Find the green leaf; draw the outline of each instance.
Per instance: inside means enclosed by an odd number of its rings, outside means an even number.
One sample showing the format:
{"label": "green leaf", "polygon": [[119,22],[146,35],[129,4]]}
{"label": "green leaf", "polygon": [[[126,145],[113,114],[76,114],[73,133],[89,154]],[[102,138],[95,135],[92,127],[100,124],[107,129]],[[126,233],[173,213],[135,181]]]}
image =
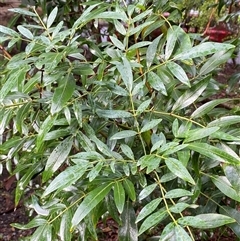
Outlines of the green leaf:
{"label": "green leaf", "polygon": [[22,66],[22,67],[17,69],[11,70],[7,76],[7,81],[3,84],[5,85],[1,86],[0,93],[0,102],[2,102],[5,97],[6,97],[8,93],[17,87],[19,83],[23,83],[23,82],[25,79],[26,74],[30,68],[30,66]]}
{"label": "green leaf", "polygon": [[112,42],[113,43],[115,47],[119,48],[121,50],[125,50],[125,45],[115,37],[113,36],[111,36],[109,37]]}
{"label": "green leaf", "polygon": [[153,42],[147,41],[141,41],[143,42],[139,42],[130,46],[128,49],[128,51],[132,50],[139,49],[148,45],[152,43]]}
{"label": "green leaf", "polygon": [[173,240],[182,241],[192,241],[192,239],[186,231],[180,226],[178,225],[174,227],[174,235]]}
{"label": "green leaf", "polygon": [[134,23],[138,21],[142,20],[147,16],[151,14],[153,10],[151,9],[147,9],[149,10],[144,11],[139,14],[138,14],[133,18],[131,19],[131,23]]}
{"label": "green leaf", "polygon": [[206,103],[197,108],[192,114],[191,117],[194,118],[198,118],[202,116],[207,114],[208,113],[218,105],[229,101],[232,99],[216,99],[218,100],[213,100]]}
{"label": "green leaf", "polygon": [[185,181],[186,181],[194,185],[195,185],[195,182],[186,168],[179,160],[173,158],[167,157],[169,158],[166,158],[165,162],[170,171],[177,176]]}
{"label": "green leaf", "polygon": [[19,34],[15,31],[7,27],[0,25],[0,32],[6,34],[6,35],[10,35],[12,37],[19,37],[20,38]]}
{"label": "green leaf", "polygon": [[152,129],[159,124],[162,120],[163,119],[154,119],[150,121],[145,124],[144,125],[141,129],[140,132],[142,133]]}
{"label": "green leaf", "polygon": [[209,82],[210,78],[210,76],[207,77],[196,84],[197,85],[192,86],[192,88],[187,90],[183,95],[178,98],[176,102],[173,106],[172,109],[173,111],[182,109],[192,104],[202,93],[206,88]]}
{"label": "green leaf", "polygon": [[143,189],[141,191],[139,194],[138,200],[141,200],[147,197],[154,191],[157,186],[157,184],[155,183],[152,184],[147,186]]}
{"label": "green leaf", "polygon": [[98,15],[95,16],[95,18],[110,19],[112,20],[117,19],[121,20],[125,22],[126,21],[128,21],[128,18],[126,14],[124,13],[126,12],[120,12],[106,11],[108,12],[103,12],[98,14]]}
{"label": "green leaf", "polygon": [[219,127],[206,127],[204,128],[191,130],[187,132],[186,137],[184,141],[184,143],[190,142],[204,138],[209,136],[219,130]]}
{"label": "green leaf", "polygon": [[57,16],[58,11],[58,7],[55,7],[51,12],[48,17],[47,20],[47,28],[49,29],[52,25]]}
{"label": "green leaf", "polygon": [[47,187],[42,196],[43,197],[44,197],[53,192],[57,190],[57,192],[59,192],[65,188],[68,187],[74,183],[84,175],[87,170],[88,166],[89,167],[87,163],[85,162],[80,162],[76,165],[74,165],[67,168],[63,171],[56,177],[54,179]]}
{"label": "green leaf", "polygon": [[118,231],[118,240],[121,241],[138,241],[138,237],[137,226],[135,222],[136,216],[136,214],[131,204],[131,202],[127,201],[124,209],[121,215],[122,224],[119,226]]}
{"label": "green leaf", "polygon": [[149,215],[153,212],[155,211],[155,210],[158,206],[162,200],[162,198],[158,198],[151,201],[151,202],[144,206],[140,212],[137,217],[136,222],[137,223]]}
{"label": "green leaf", "polygon": [[14,9],[9,9],[7,10],[15,13],[18,13],[22,15],[25,15],[33,17],[37,17],[37,15],[35,13],[22,8],[12,8]]}
{"label": "green leaf", "polygon": [[239,123],[240,121],[240,116],[236,115],[231,115],[233,116],[224,116],[217,119],[213,121],[208,124],[208,127],[218,126],[219,127],[223,127],[228,126]]}
{"label": "green leaf", "polygon": [[119,63],[119,61],[116,65],[116,66],[118,70],[125,85],[126,86],[128,91],[130,92],[132,91],[133,83],[133,75],[131,65],[129,61],[128,61],[126,57],[122,57],[123,61],[123,63]]}
{"label": "green leaf", "polygon": [[130,147],[129,146],[125,144],[121,144],[121,146],[120,146],[122,151],[126,156],[132,160],[134,160],[134,154]]}
{"label": "green leaf", "polygon": [[154,23],[154,21],[147,21],[149,22],[145,22],[134,27],[130,28],[129,33],[128,31],[129,36],[136,34],[140,34],[141,31],[148,26]]}
{"label": "green leaf", "polygon": [[192,48],[181,53],[180,53],[174,57],[174,59],[179,60],[183,60],[195,58],[200,57],[202,57],[222,51],[227,51],[231,49],[235,48],[235,46],[230,44],[223,43],[205,42],[193,47]]}
{"label": "green leaf", "polygon": [[226,215],[236,220],[236,222],[234,223],[228,224],[228,225],[233,231],[237,236],[239,239],[240,237],[240,213],[239,211],[235,209],[230,207],[231,206],[221,206],[220,212],[222,213],[220,214]]}
{"label": "green leaf", "polygon": [[137,113],[138,115],[144,112],[148,107],[152,101],[152,99],[148,99],[148,100],[143,101],[138,107],[136,111],[136,115]]}
{"label": "green leaf", "polygon": [[222,176],[212,175],[211,178],[216,187],[224,194],[232,199],[237,201],[240,202],[240,197],[238,193],[233,189],[231,184],[228,179],[224,176]]}
{"label": "green leaf", "polygon": [[21,197],[24,193],[25,189],[34,175],[40,172],[42,169],[43,168],[41,163],[40,162],[38,163],[34,163],[30,165],[28,169],[27,169],[25,173],[18,182],[17,185],[15,192],[15,206],[17,206],[21,198]]}
{"label": "green leaf", "polygon": [[44,139],[46,135],[52,127],[53,126],[55,121],[57,117],[57,115],[53,116],[51,116],[49,115],[44,121],[40,127],[37,137],[36,144],[36,148],[38,152],[41,148],[43,144]]}
{"label": "green leaf", "polygon": [[72,229],[78,225],[93,209],[93,208],[97,206],[97,204],[101,202],[107,195],[111,189],[113,185],[113,183],[106,183],[101,185],[89,192],[77,209],[72,219]]}
{"label": "green leaf", "polygon": [[136,195],[135,188],[133,184],[130,180],[126,179],[124,179],[123,184],[124,188],[130,199],[134,202],[136,201]]}
{"label": "green leaf", "polygon": [[178,219],[178,223],[185,226],[190,226],[195,228],[206,229],[210,229],[215,228],[229,224],[234,222],[236,221],[232,218],[221,214],[212,213],[208,213],[206,214],[202,214],[194,216],[186,216]]}
{"label": "green leaf", "polygon": [[233,164],[239,164],[240,160],[240,158],[237,158],[218,148],[214,146],[212,146],[206,143],[202,143],[194,142],[196,143],[192,143],[188,144],[188,148],[212,159],[213,160],[217,160],[221,162]]}
{"label": "green leaf", "polygon": [[138,167],[140,164],[140,170],[141,170],[147,167],[146,173],[148,174],[158,168],[161,161],[161,158],[160,157],[153,154],[149,155],[146,155],[140,158],[137,163]]}
{"label": "green leaf", "polygon": [[146,56],[147,68],[149,69],[151,66],[156,55],[159,42],[162,36],[161,34],[160,37],[159,35],[156,39],[155,38],[152,42],[148,47],[147,49]]}
{"label": "green leaf", "polygon": [[98,164],[94,166],[88,174],[87,177],[88,177],[90,182],[92,182],[98,175],[102,168],[104,164],[104,163],[105,162],[101,161],[97,163]]}
{"label": "green leaf", "polygon": [[119,118],[127,118],[132,117],[132,114],[126,111],[118,110],[102,110],[98,109],[97,111],[96,109],[96,112],[99,117],[108,118],[114,119]]}
{"label": "green leaf", "polygon": [[25,104],[21,107],[19,109],[16,116],[16,127],[19,132],[22,133],[22,125],[24,121],[24,118],[28,115],[30,107],[31,107],[31,102],[29,102]]}
{"label": "green leaf", "polygon": [[[72,137],[69,137],[67,138],[58,144],[58,146],[53,150],[48,159],[45,166],[45,170],[46,172],[51,171],[49,172],[53,173],[58,170],[59,167],[64,163],[68,156],[70,152],[72,147],[73,141]],[[50,178],[50,176],[46,175],[45,176],[43,172],[43,180],[46,181]]]}
{"label": "green leaf", "polygon": [[165,51],[165,60],[168,60],[171,56],[175,47],[176,42],[178,38],[178,35],[180,27],[175,27],[174,25],[174,28],[169,28],[167,32],[167,41]]}
{"label": "green leaf", "polygon": [[182,213],[184,210],[190,206],[189,204],[181,202],[175,204],[169,208],[171,212],[176,213]]}
{"label": "green leaf", "polygon": [[121,182],[119,181],[114,184],[114,201],[118,210],[119,213],[121,214],[123,212],[125,201],[125,191]]}
{"label": "green leaf", "polygon": [[187,75],[181,66],[177,64],[174,62],[167,62],[166,65],[167,67],[174,76],[181,82],[186,85],[190,87],[190,82]]}
{"label": "green leaf", "polygon": [[114,22],[115,30],[124,36],[126,35],[126,29],[121,22],[115,19],[112,21]]}
{"label": "green leaf", "polygon": [[162,208],[158,211],[152,214],[147,218],[144,221],[140,227],[139,232],[138,236],[139,235],[140,235],[151,228],[158,224],[168,216],[168,213],[165,207]]}
{"label": "green leaf", "polygon": [[184,189],[177,188],[169,191],[165,194],[165,198],[176,198],[188,196],[192,196],[193,194],[193,193]]}
{"label": "green leaf", "polygon": [[20,25],[18,25],[17,28],[20,33],[25,37],[28,39],[32,40],[34,37],[32,33],[30,32],[32,31],[30,31],[26,28]]}
{"label": "green leaf", "polygon": [[233,188],[237,193],[239,196],[240,194],[240,166],[238,165],[234,166],[236,165],[228,165],[224,164],[223,167],[224,172],[227,178],[231,184]]}
{"label": "green leaf", "polygon": [[151,72],[148,73],[148,81],[151,87],[156,90],[161,92],[163,95],[167,96],[167,94],[165,86],[161,78],[155,73],[151,71]]}
{"label": "green leaf", "polygon": [[73,93],[75,89],[75,81],[73,76],[71,75],[67,75],[66,80],[65,77],[62,81],[62,85],[61,83],[60,86],[56,88],[53,95],[51,109],[51,113],[52,115],[56,113],[57,113],[63,109],[67,102],[72,96]]}
{"label": "green leaf", "polygon": [[233,52],[233,48],[232,50],[225,52],[227,51],[220,51],[216,53],[208,59],[206,63],[202,66],[200,70],[199,75],[205,75],[213,71],[220,65],[226,62],[231,58]]}
{"label": "green leaf", "polygon": [[71,225],[72,213],[70,209],[66,210],[63,214],[62,213],[61,220],[59,228],[59,236],[61,240],[67,241],[71,241],[72,239],[72,235],[70,231]]}
{"label": "green leaf", "polygon": [[125,131],[121,131],[113,135],[110,139],[111,140],[115,140],[127,138],[134,136],[136,136],[138,133],[135,131],[127,130],[123,130]]}
{"label": "green leaf", "polygon": [[52,236],[52,225],[48,223],[46,223],[46,224],[39,227],[38,227],[32,235],[31,237],[31,241],[50,241]]}
{"label": "green leaf", "polygon": [[30,222],[26,224],[12,223],[11,226],[12,226],[19,229],[24,230],[26,230],[38,227],[39,226],[45,226],[43,225],[47,224],[47,220],[39,217],[35,217],[35,218],[30,221]]}

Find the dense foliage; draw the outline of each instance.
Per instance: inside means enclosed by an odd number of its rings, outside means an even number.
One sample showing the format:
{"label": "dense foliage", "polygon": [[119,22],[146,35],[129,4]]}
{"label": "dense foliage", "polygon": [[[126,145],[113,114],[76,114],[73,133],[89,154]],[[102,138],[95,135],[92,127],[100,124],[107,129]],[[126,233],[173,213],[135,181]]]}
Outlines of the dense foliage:
{"label": "dense foliage", "polygon": [[[17,174],[19,178],[16,191],[15,203],[17,204],[28,189],[30,181],[37,176],[41,177],[41,185],[37,187],[29,202],[29,206],[36,214],[27,225],[14,224],[15,227],[24,229],[37,228],[30,240],[97,240],[97,225],[99,221],[111,217],[118,225],[118,240],[146,240],[146,236],[157,240],[197,240],[195,229],[198,229],[204,240],[206,234],[204,230],[228,225],[240,239],[240,216],[238,204],[240,200],[240,185],[239,149],[240,139],[239,124],[240,120],[239,108],[225,109],[222,104],[240,100],[222,99],[209,100],[218,90],[220,85],[213,79],[217,68],[230,58],[235,48],[233,44],[208,42],[186,33],[176,24],[181,19],[180,12],[168,0],[151,3],[143,1],[135,4],[94,2],[84,1],[79,5],[81,14],[75,13],[73,19],[65,18],[61,8],[54,7],[46,17],[41,18],[35,10],[31,11],[17,9],[13,11],[22,13],[31,23],[18,26],[16,31],[0,25],[1,41],[10,47],[22,42],[26,44],[25,51],[12,56],[5,53],[0,75],[0,101],[1,169],[5,166],[13,175]],[[164,11],[169,11],[170,15],[166,18]],[[157,29],[161,29],[161,33],[156,35]],[[104,27],[108,29],[106,33],[102,32]]]}

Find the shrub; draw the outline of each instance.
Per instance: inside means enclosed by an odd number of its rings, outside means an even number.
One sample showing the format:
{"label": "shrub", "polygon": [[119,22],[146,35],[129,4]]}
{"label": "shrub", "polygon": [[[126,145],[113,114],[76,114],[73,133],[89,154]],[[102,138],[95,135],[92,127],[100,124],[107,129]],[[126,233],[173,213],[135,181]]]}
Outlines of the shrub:
{"label": "shrub", "polygon": [[[18,26],[16,31],[0,25],[1,42],[8,41],[9,47],[22,40],[27,43],[25,51],[5,60],[1,69],[0,94],[1,168],[5,165],[12,175],[19,174],[14,203],[17,205],[28,187],[30,182],[36,175],[41,176],[41,184],[32,195],[29,208],[37,213],[27,225],[13,224],[15,227],[24,229],[37,228],[30,240],[77,240],[97,240],[97,225],[99,220],[110,217],[118,224],[118,240],[146,240],[146,236],[162,240],[195,240],[195,228],[202,230],[228,225],[239,238],[239,213],[237,207],[239,200],[239,147],[240,141],[239,124],[240,116],[220,106],[233,100],[227,99],[208,100],[218,89],[218,84],[213,77],[214,71],[233,55],[234,46],[227,43],[198,42],[176,25],[170,23],[172,15],[177,16],[173,10],[167,20],[160,12],[168,5],[162,2],[148,7],[143,4],[122,5],[117,3],[91,2],[82,2],[84,10],[70,28],[66,28],[63,21],[54,24],[59,11],[57,7],[52,10],[44,22],[37,13],[18,9],[17,11],[33,18],[37,24]],[[93,23],[97,24],[100,20],[107,23],[110,35],[107,42],[99,42],[99,32],[93,32],[87,39],[82,36]],[[151,33],[159,27],[168,31],[152,39]]]}

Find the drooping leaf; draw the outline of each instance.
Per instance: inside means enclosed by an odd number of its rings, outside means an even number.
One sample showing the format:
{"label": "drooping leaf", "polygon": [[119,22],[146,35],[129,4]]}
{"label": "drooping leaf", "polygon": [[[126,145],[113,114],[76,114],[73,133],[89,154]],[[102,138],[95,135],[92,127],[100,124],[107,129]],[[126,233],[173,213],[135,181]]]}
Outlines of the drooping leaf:
{"label": "drooping leaf", "polygon": [[193,193],[189,191],[184,189],[177,188],[169,191],[165,194],[165,198],[177,198],[187,196],[192,196],[193,194]]}
{"label": "drooping leaf", "polygon": [[232,164],[239,164],[240,160],[240,158],[237,158],[222,150],[214,146],[212,146],[206,143],[202,143],[194,142],[196,143],[192,143],[188,144],[188,148],[210,158],[214,160],[217,160],[221,162],[226,162]]}
{"label": "drooping leaf", "polygon": [[25,37],[28,39],[32,40],[34,37],[30,30],[29,30],[23,26],[19,25],[20,26],[17,26],[18,31]]}
{"label": "drooping leaf", "polygon": [[63,109],[69,99],[71,98],[75,88],[75,81],[72,75],[68,75],[62,80],[62,84],[60,84],[60,86],[55,89],[54,94],[52,99],[51,112],[52,115],[56,113],[57,113]]}
{"label": "drooping leaf", "polygon": [[147,109],[150,104],[152,100],[153,99],[149,99],[144,101],[138,106],[138,107],[136,111],[137,114],[141,114],[142,113]]}
{"label": "drooping leaf", "polygon": [[191,205],[188,204],[183,202],[180,202],[175,204],[169,208],[172,213],[181,213],[187,208]]}
{"label": "drooping leaf", "polygon": [[26,77],[26,74],[30,68],[30,66],[21,66],[20,68],[16,69],[10,71],[7,77],[7,79],[3,86],[1,87],[0,92],[0,102],[2,102],[4,98],[8,95],[8,93],[17,87],[19,83],[23,83]]}
{"label": "drooping leaf", "polygon": [[121,131],[113,135],[110,139],[111,140],[115,140],[127,138],[134,136],[136,136],[138,133],[136,131],[128,130],[123,130],[125,131]]}
{"label": "drooping leaf", "polygon": [[139,194],[139,195],[138,199],[141,200],[147,197],[154,191],[157,186],[157,184],[155,183],[152,184],[147,186],[143,189],[141,191]]}
{"label": "drooping leaf", "polygon": [[148,74],[148,81],[151,87],[156,90],[161,92],[163,95],[167,96],[167,92],[164,84],[161,78],[155,73],[151,71]]}
{"label": "drooping leaf", "polygon": [[238,193],[233,188],[231,184],[228,179],[224,176],[220,176],[212,175],[211,178],[213,182],[219,190],[227,196],[236,201],[240,202],[240,197]]}
{"label": "drooping leaf", "polygon": [[169,28],[167,32],[167,39],[165,51],[165,60],[168,60],[171,56],[175,47],[176,41],[177,43],[178,35],[178,34],[180,27],[176,27],[176,29],[174,25],[174,28]]}
{"label": "drooping leaf", "polygon": [[169,158],[166,158],[165,162],[167,166],[172,173],[185,181],[186,181],[194,185],[195,185],[195,182],[190,174],[184,165],[178,160],[177,159],[168,157]]}
{"label": "drooping leaf", "polygon": [[[45,171],[47,172],[49,171],[53,173],[64,163],[68,156],[72,147],[73,140],[72,137],[67,137],[66,139],[61,142],[60,143],[52,152],[49,157],[46,163],[45,167]],[[52,176],[44,175],[43,176],[43,180],[46,181]]]}
{"label": "drooping leaf", "polygon": [[72,239],[72,233],[70,232],[71,224],[72,214],[71,210],[68,210],[64,212],[61,218],[61,221],[59,231],[59,235],[61,239],[62,240],[67,241],[71,241]]}
{"label": "drooping leaf", "polygon": [[133,152],[129,146],[125,144],[121,144],[121,146],[120,146],[123,153],[129,158],[133,160],[134,160],[134,153]]}
{"label": "drooping leaf", "polygon": [[112,42],[113,43],[115,47],[119,48],[121,50],[125,50],[125,48],[124,44],[115,37],[113,36],[111,36],[109,37]]}
{"label": "drooping leaf", "polygon": [[198,118],[208,113],[218,105],[229,101],[232,99],[225,99],[227,98],[223,99],[212,100],[204,104],[199,107],[192,113],[191,117],[194,118]]}
{"label": "drooping leaf", "polygon": [[113,183],[106,183],[101,185],[89,192],[77,209],[73,216],[72,221],[72,228],[70,229],[73,229],[92,211],[94,207],[104,199],[111,189],[113,185]]}
{"label": "drooping leaf", "polygon": [[121,241],[137,241],[138,239],[138,231],[137,226],[135,222],[136,216],[136,214],[131,204],[131,202],[127,201],[125,205],[125,207],[121,215],[122,225],[121,224],[118,230],[118,240]]}
{"label": "drooping leaf", "polygon": [[152,129],[159,124],[162,120],[163,119],[154,119],[152,120],[151,120],[145,124],[144,125],[141,129],[140,132],[142,133]]}
{"label": "drooping leaf", "polygon": [[167,67],[173,75],[174,76],[181,82],[186,85],[190,87],[190,82],[188,77],[186,73],[182,67],[176,63],[174,62],[168,62],[166,65]]}
{"label": "drooping leaf", "polygon": [[82,175],[84,175],[88,167],[88,164],[85,162],[80,162],[76,165],[74,165],[69,167],[63,171],[56,177],[53,180],[47,187],[42,196],[44,197],[53,192],[57,190],[57,192],[59,192],[63,189],[69,186],[74,183],[79,179],[80,179]]}
{"label": "drooping leaf", "polygon": [[121,182],[120,183],[119,181],[114,184],[114,201],[118,210],[119,213],[121,214],[123,212],[125,203],[125,191]]}
{"label": "drooping leaf", "polygon": [[200,70],[199,75],[205,75],[211,72],[217,68],[220,65],[226,62],[231,58],[233,51],[233,49],[230,49],[232,50],[225,52],[227,51],[221,51],[217,52],[207,60],[207,62],[202,66]]}
{"label": "drooping leaf", "polygon": [[117,63],[116,66],[119,72],[124,83],[127,88],[128,91],[131,92],[133,87],[133,75],[130,62],[126,59],[128,58],[123,57],[123,63]]}
{"label": "drooping leaf", "polygon": [[157,168],[158,168],[161,161],[161,158],[160,157],[153,154],[149,154],[151,155],[146,155],[142,157],[138,160],[137,165],[141,167],[140,168],[141,170],[147,167],[146,173],[148,174]]}
{"label": "drooping leaf", "polygon": [[88,174],[87,178],[88,177],[90,182],[92,181],[97,177],[101,170],[104,164],[104,163],[103,161],[100,161],[97,163],[98,164],[94,166]]}
{"label": "drooping leaf", "polygon": [[147,230],[148,230],[158,224],[168,216],[168,215],[167,211],[165,207],[162,208],[158,211],[152,214],[147,218],[144,221],[140,227],[139,231],[139,235],[140,235],[146,231]]}
{"label": "drooping leaf", "polygon": [[239,165],[230,165],[224,164],[223,167],[224,172],[227,178],[231,184],[233,188],[237,193],[239,196],[240,194],[240,169]]}
{"label": "drooping leaf", "polygon": [[102,110],[98,109],[96,112],[99,117],[108,118],[116,119],[117,118],[127,118],[132,117],[132,114],[130,112],[119,110]]}
{"label": "drooping leaf", "polygon": [[234,45],[229,44],[225,43],[203,42],[205,43],[202,43],[193,47],[192,48],[181,53],[180,53],[174,57],[174,59],[179,60],[183,60],[195,58],[200,57],[202,57],[222,51],[227,51],[234,48]]}
{"label": "drooping leaf", "polygon": [[227,216],[232,218],[235,219],[236,222],[235,223],[231,223],[226,226],[229,226],[237,236],[239,239],[240,237],[240,212],[236,209],[233,208],[229,206],[221,206],[220,213]]}
{"label": "drooping leaf", "polygon": [[210,229],[219,227],[228,224],[233,223],[236,221],[232,218],[221,214],[213,213],[208,213],[206,214],[201,214],[194,216],[186,216],[178,219],[178,223],[184,226],[189,226],[202,229]]}
{"label": "drooping leaf", "polygon": [[210,77],[208,76],[195,85],[190,89],[189,89],[181,96],[180,97],[173,106],[172,111],[173,109],[173,111],[182,109],[192,104],[202,93],[206,88],[209,82]]}
{"label": "drooping leaf", "polygon": [[186,143],[201,139],[209,136],[214,133],[218,130],[219,130],[219,127],[207,127],[205,128],[204,128],[193,130],[188,131],[187,134],[186,139],[185,137],[184,143]]}
{"label": "drooping leaf", "polygon": [[155,211],[155,210],[158,206],[162,200],[162,198],[157,198],[153,200],[142,208],[142,209],[139,213],[137,217],[136,222],[137,223],[142,220],[153,212]]}
{"label": "drooping leaf", "polygon": [[123,184],[125,190],[130,199],[134,202],[136,201],[136,193],[135,188],[133,184],[130,180],[126,179],[124,179]]}
{"label": "drooping leaf", "polygon": [[53,116],[51,116],[49,115],[44,121],[40,127],[37,137],[36,144],[36,148],[38,152],[41,148],[43,144],[44,139],[49,130],[51,129],[54,124],[55,119],[56,121],[57,115]]}
{"label": "drooping leaf", "polygon": [[228,126],[239,123],[240,121],[240,116],[236,115],[231,115],[233,116],[226,116],[220,117],[220,118],[213,121],[208,124],[208,127],[218,126],[219,127],[223,127]]}
{"label": "drooping leaf", "polygon": [[160,37],[159,35],[156,39],[155,38],[152,42],[148,47],[147,49],[146,56],[147,68],[149,69],[151,66],[156,55],[159,42],[162,36],[161,34]]}

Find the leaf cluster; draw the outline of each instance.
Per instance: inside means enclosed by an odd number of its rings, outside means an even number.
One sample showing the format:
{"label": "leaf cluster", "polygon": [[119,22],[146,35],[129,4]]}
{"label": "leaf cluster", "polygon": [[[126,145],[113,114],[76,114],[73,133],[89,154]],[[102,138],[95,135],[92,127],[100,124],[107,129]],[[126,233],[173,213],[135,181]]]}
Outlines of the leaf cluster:
{"label": "leaf cluster", "polygon": [[[177,25],[173,24],[176,12],[169,1],[158,1],[149,5],[143,1],[131,5],[120,4],[116,1],[111,3],[83,1],[80,5],[84,10],[69,28],[64,21],[55,22],[59,15],[59,10],[56,6],[45,19],[41,18],[36,11],[16,10],[33,18],[36,24],[18,26],[16,31],[0,25],[1,42],[8,42],[9,47],[20,41],[26,41],[25,51],[3,61],[0,78],[0,128],[1,144],[0,149],[1,169],[5,166],[11,173],[19,175],[15,200],[16,206],[35,175],[41,175],[41,184],[32,196],[29,207],[37,214],[27,225],[13,224],[20,229],[37,228],[30,240],[75,240],[77,236],[82,240],[97,240],[98,232],[97,225],[100,220],[110,217],[118,224],[118,240],[141,240],[151,235],[151,230],[160,226],[164,227],[153,238],[160,240],[194,240],[194,229],[211,229],[227,225],[240,237],[238,204],[240,200],[239,179],[239,151],[240,137],[239,128],[240,116],[233,110],[221,109],[221,104],[233,101],[229,99],[207,100],[217,92],[219,87],[213,76],[214,71],[231,57],[235,45],[227,43],[198,42]],[[98,34],[87,37],[83,35],[91,24],[104,21],[109,29],[107,41],[99,41]],[[163,14],[166,6],[171,10],[168,19]],[[158,37],[151,35],[159,27],[162,32]]]}

